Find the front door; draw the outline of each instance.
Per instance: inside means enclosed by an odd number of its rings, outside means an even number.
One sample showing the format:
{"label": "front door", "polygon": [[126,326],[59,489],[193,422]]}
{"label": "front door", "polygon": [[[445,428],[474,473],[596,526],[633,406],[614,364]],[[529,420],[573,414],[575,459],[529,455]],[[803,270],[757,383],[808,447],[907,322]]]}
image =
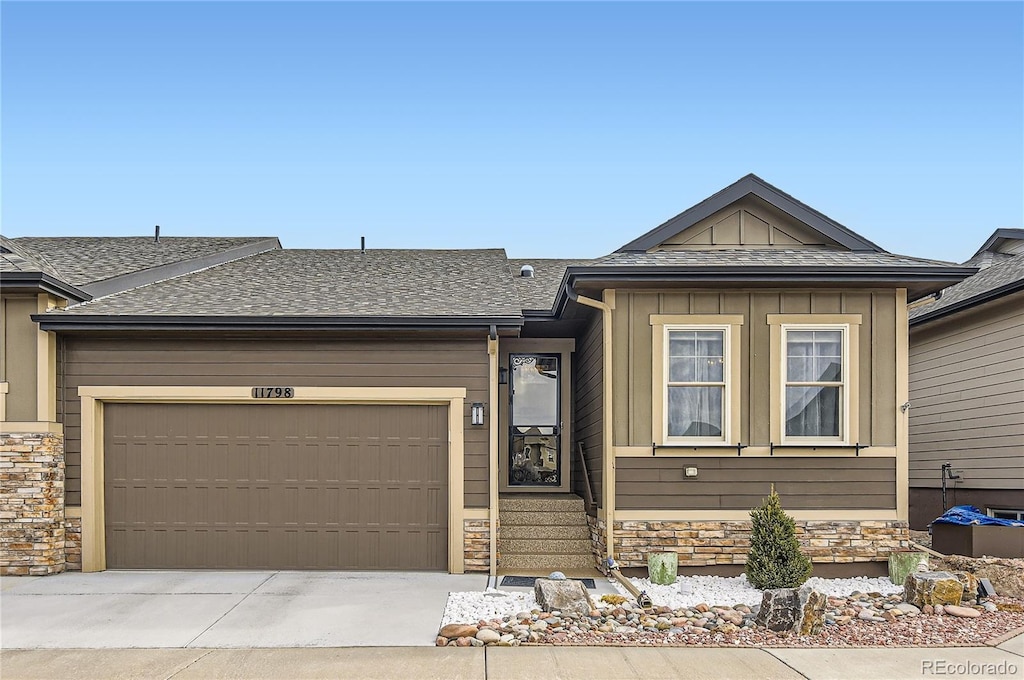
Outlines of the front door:
{"label": "front door", "polygon": [[510,354],[510,437],[508,449],[508,487],[560,487],[562,483],[561,439],[560,368],[560,354]]}

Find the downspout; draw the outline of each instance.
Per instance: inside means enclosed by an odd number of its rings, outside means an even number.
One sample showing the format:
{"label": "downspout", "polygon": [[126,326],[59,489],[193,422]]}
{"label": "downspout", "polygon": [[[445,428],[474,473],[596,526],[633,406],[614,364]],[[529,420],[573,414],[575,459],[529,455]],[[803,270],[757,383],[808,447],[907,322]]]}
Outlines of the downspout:
{"label": "downspout", "polygon": [[489,537],[489,574],[495,581],[494,585],[496,588],[497,564],[498,497],[498,345],[498,337],[495,325],[491,325],[487,343],[489,366],[488,426],[489,430]]}
{"label": "downspout", "polygon": [[612,311],[615,307],[615,290],[604,290],[602,301],[579,295],[570,284],[567,289],[568,298],[579,304],[600,310],[602,314],[603,349],[602,393],[603,412],[602,435],[603,472],[602,477],[602,504],[605,510],[606,534],[606,564],[610,565],[614,564],[615,551],[614,543],[615,485],[615,473],[612,429],[613,425],[612,386]]}

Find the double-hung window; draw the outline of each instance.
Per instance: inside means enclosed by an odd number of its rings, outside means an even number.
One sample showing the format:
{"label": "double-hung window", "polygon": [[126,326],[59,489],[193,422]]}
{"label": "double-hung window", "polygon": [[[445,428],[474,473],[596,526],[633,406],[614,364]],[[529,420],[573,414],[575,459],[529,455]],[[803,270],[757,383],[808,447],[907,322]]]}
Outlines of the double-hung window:
{"label": "double-hung window", "polygon": [[860,314],[769,314],[767,318],[771,335],[771,394],[772,412],[770,425],[772,442],[792,446],[838,445],[847,446],[858,443],[859,413],[857,379],[859,375],[859,341],[861,318]]}
{"label": "double-hung window", "polygon": [[848,371],[845,348],[847,331],[845,326],[815,328],[811,327],[787,326],[783,328],[785,358],[784,367],[784,426],[786,439],[846,440],[847,375]]}
{"label": "double-hung window", "polygon": [[668,379],[666,383],[666,416],[667,436],[669,440],[680,438],[686,439],[703,438],[722,440],[725,428],[726,378],[725,369],[727,333],[725,328],[669,328],[667,329],[668,367]]}
{"label": "double-hung window", "polygon": [[708,445],[735,444],[739,434],[739,391],[736,374],[739,366],[740,330],[744,322],[741,315],[686,315],[656,314],[651,316],[654,337],[653,404],[653,437],[656,445]]}

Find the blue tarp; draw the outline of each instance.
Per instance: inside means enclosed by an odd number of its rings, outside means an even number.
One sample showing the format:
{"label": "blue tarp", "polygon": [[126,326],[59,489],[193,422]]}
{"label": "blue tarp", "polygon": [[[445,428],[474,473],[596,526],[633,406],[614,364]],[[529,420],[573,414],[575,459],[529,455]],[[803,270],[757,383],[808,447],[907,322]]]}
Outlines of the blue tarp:
{"label": "blue tarp", "polygon": [[931,523],[944,523],[958,525],[983,525],[1024,527],[1024,522],[990,517],[972,505],[959,505],[949,509],[942,515]]}

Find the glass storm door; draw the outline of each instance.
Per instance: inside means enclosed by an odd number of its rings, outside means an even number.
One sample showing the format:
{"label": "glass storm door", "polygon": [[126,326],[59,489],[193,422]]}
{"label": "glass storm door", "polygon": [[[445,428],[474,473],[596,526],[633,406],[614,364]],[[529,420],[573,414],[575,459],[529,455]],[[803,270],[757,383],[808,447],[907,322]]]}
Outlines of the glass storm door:
{"label": "glass storm door", "polygon": [[560,452],[559,356],[546,354],[511,354],[510,359],[511,371],[510,388],[510,405],[511,421],[508,469],[509,473],[508,486],[558,487],[561,483]]}

